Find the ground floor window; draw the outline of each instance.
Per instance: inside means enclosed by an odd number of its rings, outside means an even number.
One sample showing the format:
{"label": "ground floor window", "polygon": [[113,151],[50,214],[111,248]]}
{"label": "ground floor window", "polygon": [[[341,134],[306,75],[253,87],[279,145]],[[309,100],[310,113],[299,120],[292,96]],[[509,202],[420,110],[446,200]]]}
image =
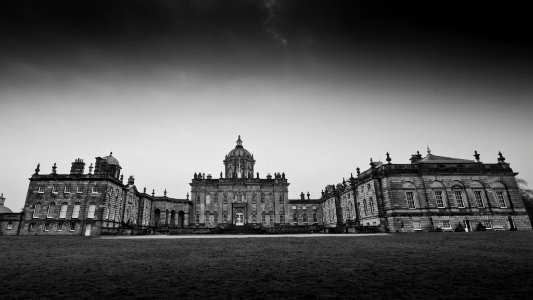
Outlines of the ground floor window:
{"label": "ground floor window", "polygon": [[295,214],[293,216],[293,221],[296,225],[298,222],[298,216],[299,215]]}
{"label": "ground floor window", "polygon": [[51,224],[49,223],[51,222],[47,222],[46,224],[45,222],[44,231],[50,231]]}
{"label": "ground floor window", "polygon": [[269,215],[269,220],[272,225],[274,222],[274,215],[272,214]]}
{"label": "ground floor window", "polygon": [[28,231],[33,231],[35,228],[35,223],[30,223],[28,227]]}
{"label": "ground floor window", "polygon": [[284,216],[283,212],[280,212],[280,218],[279,216],[280,220],[280,223],[284,223]]}
{"label": "ground floor window", "polygon": [[313,221],[314,223],[318,223],[317,216],[317,214],[315,213],[313,213]]}
{"label": "ground floor window", "polygon": [[490,229],[492,229],[492,222],[489,220],[485,220],[484,219],[483,224],[485,227],[485,228]]}
{"label": "ground floor window", "polygon": [[13,228],[13,222],[11,221],[9,221],[6,228],[8,230],[12,230]]}
{"label": "ground floor window", "polygon": [[450,229],[451,227],[450,221],[448,220],[444,220],[443,222],[442,220],[443,228]]}
{"label": "ground floor window", "polygon": [[200,223],[200,214],[196,214],[195,217],[195,223],[198,224]]}
{"label": "ground floor window", "polygon": [[265,224],[266,224],[266,218],[264,214],[262,216],[262,223]]}
{"label": "ground floor window", "polygon": [[70,231],[75,231],[76,229],[76,223],[75,222],[71,222],[70,225]]}
{"label": "ground floor window", "polygon": [[61,222],[60,221],[57,225],[57,231],[62,231],[63,229],[63,223]]}
{"label": "ground floor window", "polygon": [[416,230],[421,230],[421,227],[420,222],[416,221],[414,221],[413,224],[413,229]]}
{"label": "ground floor window", "polygon": [[228,216],[226,212],[223,214],[223,221],[226,222],[228,221]]}

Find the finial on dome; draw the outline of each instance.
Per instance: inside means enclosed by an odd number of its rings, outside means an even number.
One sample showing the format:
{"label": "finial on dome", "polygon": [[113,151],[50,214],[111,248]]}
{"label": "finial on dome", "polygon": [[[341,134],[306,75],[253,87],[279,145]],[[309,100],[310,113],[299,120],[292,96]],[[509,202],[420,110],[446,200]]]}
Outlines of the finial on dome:
{"label": "finial on dome", "polygon": [[111,157],[113,153],[113,152],[111,150],[110,155]]}
{"label": "finial on dome", "polygon": [[167,195],[167,191],[165,187],[164,194],[165,198]]}
{"label": "finial on dome", "polygon": [[237,142],[236,140],[237,146],[241,146],[242,148],[242,142],[241,137],[242,136],[238,135],[238,139]]}
{"label": "finial on dome", "polygon": [[430,150],[429,145],[427,145],[427,151],[428,155],[431,154],[431,148]]}

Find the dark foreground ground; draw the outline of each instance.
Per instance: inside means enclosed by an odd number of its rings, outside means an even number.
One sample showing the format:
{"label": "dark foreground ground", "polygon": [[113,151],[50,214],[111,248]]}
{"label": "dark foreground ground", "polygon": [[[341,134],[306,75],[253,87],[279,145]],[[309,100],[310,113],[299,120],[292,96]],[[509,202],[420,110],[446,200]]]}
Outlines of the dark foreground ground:
{"label": "dark foreground ground", "polygon": [[450,298],[533,299],[533,232],[520,232],[429,233],[360,237],[325,237],[293,238],[122,240],[74,237],[0,237],[0,299],[25,298],[206,298],[296,298],[300,299],[341,298],[441,299]]}

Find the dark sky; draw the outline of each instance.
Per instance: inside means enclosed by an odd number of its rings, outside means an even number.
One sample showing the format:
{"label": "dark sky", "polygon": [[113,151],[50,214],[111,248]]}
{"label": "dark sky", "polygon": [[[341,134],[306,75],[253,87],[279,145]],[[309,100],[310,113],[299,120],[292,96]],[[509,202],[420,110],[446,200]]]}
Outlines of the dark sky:
{"label": "dark sky", "polygon": [[460,64],[493,63],[531,64],[532,43],[529,10],[517,3],[476,1],[406,1],[391,4],[385,1],[325,1],[309,0],[263,1],[232,0],[226,1],[140,1],[136,0],[110,1],[23,1],[3,1],[0,5],[0,37],[2,42],[1,61],[20,59],[39,64],[76,66],[82,68],[91,68],[92,62],[83,61],[83,52],[96,52],[113,61],[118,60],[134,66],[145,64],[161,64],[176,62],[195,64],[200,68],[202,63],[217,63],[246,68],[276,66],[287,62],[302,63],[303,56],[308,53],[331,60],[342,59],[353,51],[366,53],[377,60],[408,61],[414,58],[435,62],[448,62]]}

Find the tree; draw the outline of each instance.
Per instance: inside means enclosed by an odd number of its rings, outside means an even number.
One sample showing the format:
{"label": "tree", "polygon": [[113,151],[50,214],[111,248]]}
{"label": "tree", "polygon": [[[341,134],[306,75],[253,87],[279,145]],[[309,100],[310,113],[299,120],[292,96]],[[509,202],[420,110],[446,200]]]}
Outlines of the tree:
{"label": "tree", "polygon": [[521,196],[523,201],[532,226],[533,226],[533,190],[528,188],[528,184],[526,180],[517,178],[516,180],[519,188],[520,196]]}

